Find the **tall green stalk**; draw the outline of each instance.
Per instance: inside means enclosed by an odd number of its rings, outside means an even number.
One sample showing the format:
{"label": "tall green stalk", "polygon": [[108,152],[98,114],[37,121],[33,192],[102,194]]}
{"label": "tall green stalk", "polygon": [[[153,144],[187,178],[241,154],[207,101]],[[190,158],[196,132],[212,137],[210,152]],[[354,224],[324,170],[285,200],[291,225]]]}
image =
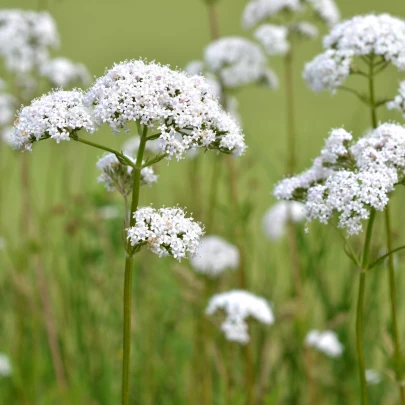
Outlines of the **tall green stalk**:
{"label": "tall green stalk", "polygon": [[[132,284],[133,260],[133,254],[130,254],[131,248],[130,241],[127,240],[125,266],[124,291],[123,307],[124,311],[123,340],[123,353],[122,376],[122,405],[128,405],[129,401],[129,386],[130,364],[131,340],[131,306]],[[140,189],[141,174],[143,157],[147,140],[147,127],[145,127],[143,132],[140,136],[140,143],[134,169],[134,177],[129,227],[133,227],[135,224],[134,214],[138,208]]]}
{"label": "tall green stalk", "polygon": [[370,217],[368,223],[364,245],[359,285],[357,309],[356,326],[356,341],[358,360],[359,373],[361,389],[361,405],[367,405],[368,401],[367,396],[367,392],[366,369],[363,343],[364,337],[364,308],[365,294],[366,278],[369,262],[369,257],[372,233],[375,219],[375,211],[373,208],[370,213]]}
{"label": "tall green stalk", "polygon": [[[392,335],[394,347],[395,365],[395,369],[396,377],[399,387],[401,401],[401,405],[405,405],[405,387],[402,383],[403,377],[403,362],[399,335],[397,315],[396,292],[395,275],[393,257],[391,254],[388,258],[388,278],[390,301],[392,321]],[[372,127],[376,128],[378,124],[376,110],[374,79],[374,67],[373,58],[371,56],[369,66],[369,96]],[[387,251],[390,252],[393,250],[392,241],[392,232],[389,203],[388,203],[384,214],[386,235]]]}

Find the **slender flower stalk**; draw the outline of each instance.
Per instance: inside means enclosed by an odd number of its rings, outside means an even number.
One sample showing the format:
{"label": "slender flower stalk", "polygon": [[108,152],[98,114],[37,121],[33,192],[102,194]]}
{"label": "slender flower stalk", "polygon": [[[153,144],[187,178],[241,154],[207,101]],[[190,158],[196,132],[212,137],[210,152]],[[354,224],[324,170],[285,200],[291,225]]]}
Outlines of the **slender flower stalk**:
{"label": "slender flower stalk", "polygon": [[[127,245],[125,263],[124,294],[123,303],[124,313],[123,336],[123,353],[122,376],[122,405],[127,405],[129,402],[129,384],[130,364],[131,342],[131,307],[132,285],[132,277],[134,256],[131,252],[132,248],[130,240],[128,238]],[[136,162],[134,169],[134,178],[132,198],[130,213],[130,219],[129,226],[132,227],[135,225],[135,219],[134,214],[138,208],[140,191],[141,175],[143,156],[147,140],[147,127],[145,126],[143,131],[140,135],[140,142]]]}

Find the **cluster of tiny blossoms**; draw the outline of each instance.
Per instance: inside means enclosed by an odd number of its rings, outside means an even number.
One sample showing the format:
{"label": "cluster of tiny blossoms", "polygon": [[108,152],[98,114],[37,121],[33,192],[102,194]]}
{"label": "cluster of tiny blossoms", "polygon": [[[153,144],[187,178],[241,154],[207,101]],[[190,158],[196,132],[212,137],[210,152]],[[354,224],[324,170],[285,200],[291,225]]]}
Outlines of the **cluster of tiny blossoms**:
{"label": "cluster of tiny blossoms", "polygon": [[76,90],[73,91],[55,91],[41,97],[32,101],[31,105],[21,109],[18,115],[12,136],[12,144],[17,149],[26,149],[31,150],[32,143],[48,137],[55,140],[58,144],[61,141],[69,141],[73,132],[83,129],[92,134],[97,127],[91,112],[83,103],[83,92]]}
{"label": "cluster of tiny blossoms", "polygon": [[58,35],[55,23],[51,16],[46,12],[37,12],[12,9],[10,10],[0,10],[0,56],[4,59],[6,67],[11,71],[19,73],[26,73],[38,67],[48,59],[48,53],[50,48],[56,47],[59,43]]}
{"label": "cluster of tiny blossoms", "polygon": [[128,239],[133,247],[137,247],[141,245],[145,245],[154,253],[160,257],[170,255],[179,261],[189,255],[195,255],[200,239],[204,232],[202,226],[190,217],[186,219],[184,210],[177,208],[162,208],[157,210],[151,207],[144,207],[139,209],[134,213],[135,225],[127,230]]}
{"label": "cluster of tiny blossoms", "polygon": [[[98,178],[98,183],[103,183],[108,191],[112,191],[116,190],[125,196],[129,195],[132,191],[133,187],[134,172],[131,166],[122,164],[118,159],[114,153],[107,153],[97,161],[97,168],[102,172]],[[154,172],[151,166],[141,169],[141,185],[146,185],[150,187],[153,183],[157,182],[158,177]],[[134,163],[136,161],[129,155],[124,155]]]}
{"label": "cluster of tiny blossoms", "polygon": [[305,341],[307,345],[316,349],[330,357],[338,357],[342,355],[344,347],[339,341],[338,337],[335,332],[329,330],[325,331],[311,330],[307,335]]}
{"label": "cluster of tiny blossoms", "polygon": [[351,72],[350,67],[355,56],[370,56],[390,62],[400,70],[405,70],[405,21],[387,14],[376,15],[372,14],[363,16],[356,16],[335,26],[323,41],[325,52],[306,65],[303,76],[310,88],[318,92],[324,90],[334,90],[340,86]]}
{"label": "cluster of tiny blossoms", "polygon": [[118,133],[122,128],[126,129],[130,121],[137,121],[151,129],[159,131],[162,150],[167,154],[169,159],[174,156],[180,159],[187,150],[202,147],[208,149],[218,149],[223,152],[241,155],[246,148],[243,135],[240,128],[230,115],[224,112],[215,96],[210,90],[209,86],[203,77],[197,76],[189,77],[186,73],[172,70],[167,66],[137,60],[117,64],[102,77],[98,79],[88,93],[86,98],[88,103],[94,106],[94,114],[96,118],[109,124],[114,133]]}
{"label": "cluster of tiny blossoms", "polygon": [[262,220],[263,230],[267,238],[271,240],[276,240],[281,238],[284,234],[289,220],[295,223],[302,221],[305,217],[304,205],[300,202],[296,201],[279,201],[267,210]]}
{"label": "cluster of tiny blossoms", "polygon": [[204,54],[204,61],[209,71],[217,75],[222,85],[226,88],[232,89],[253,83],[262,83],[272,88],[277,87],[278,83],[277,78],[272,70],[268,68],[265,56],[260,48],[253,42],[240,37],[224,37],[213,42],[206,47]]}
{"label": "cluster of tiny blossoms", "polygon": [[267,301],[263,298],[254,295],[248,292],[241,290],[235,290],[222,293],[212,296],[206,309],[206,315],[212,315],[219,310],[225,311],[226,317],[221,326],[227,340],[245,344],[250,340],[247,321],[251,317],[262,323],[269,325],[274,324],[274,315]]}
{"label": "cluster of tiny blossoms", "polygon": [[240,259],[237,247],[217,236],[211,235],[203,237],[195,255],[191,259],[191,263],[196,272],[213,277],[221,275],[225,270],[238,268]]}
{"label": "cluster of tiny blossoms", "polygon": [[338,226],[346,229],[349,234],[358,234],[362,229],[362,220],[368,219],[372,208],[381,211],[387,206],[389,195],[397,183],[404,181],[405,175],[405,128],[395,124],[382,124],[376,129],[370,132],[350,146],[353,137],[343,129],[333,130],[330,135],[320,156],[314,162],[313,167],[299,175],[285,179],[275,186],[274,194],[277,198],[286,200],[295,199],[303,201],[305,205],[305,212],[308,222],[316,219],[323,223],[327,223],[336,212],[339,217]]}

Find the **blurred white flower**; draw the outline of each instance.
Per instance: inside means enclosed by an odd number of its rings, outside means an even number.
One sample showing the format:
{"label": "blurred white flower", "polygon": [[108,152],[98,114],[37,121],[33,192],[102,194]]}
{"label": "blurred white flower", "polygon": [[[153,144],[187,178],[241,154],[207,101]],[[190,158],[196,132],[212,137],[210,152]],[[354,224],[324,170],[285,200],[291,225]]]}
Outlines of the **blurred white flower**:
{"label": "blurred white flower", "polygon": [[170,255],[179,261],[188,255],[192,256],[196,253],[203,230],[202,226],[191,217],[186,218],[183,210],[179,208],[162,208],[157,210],[151,207],[145,207],[137,210],[134,214],[136,222],[135,226],[127,229],[128,238],[132,246],[136,247],[145,245],[154,253],[160,257]]}
{"label": "blurred white flower", "polygon": [[301,22],[296,23],[291,26],[291,30],[293,30],[297,32],[300,36],[310,39],[316,38],[318,36],[319,32],[318,28],[314,25],[310,23],[305,21],[301,21]]}
{"label": "blurred white flower", "polygon": [[267,238],[271,240],[276,240],[284,236],[287,224],[289,219],[293,222],[297,223],[305,219],[305,207],[303,203],[292,201],[279,201],[267,210],[262,220],[263,230]]}
{"label": "blurred white flower", "polygon": [[389,109],[395,109],[401,112],[401,113],[404,119],[405,117],[405,81],[402,81],[399,86],[398,93],[393,100],[387,103],[388,110]]}
{"label": "blurred white flower", "polygon": [[339,342],[338,337],[335,332],[329,330],[325,331],[311,330],[307,335],[305,341],[307,345],[316,349],[330,357],[340,357],[342,354],[344,349],[343,345]]}
{"label": "blurred white flower", "polygon": [[225,271],[229,269],[237,269],[239,265],[239,252],[237,247],[229,243],[219,236],[211,235],[203,237],[195,255],[191,259],[191,263],[196,272],[204,274],[213,277],[219,276]]}
{"label": "blurred white flower", "polygon": [[254,295],[246,291],[240,290],[234,290],[215,295],[211,298],[206,309],[206,315],[212,315],[219,310],[225,311],[226,317],[225,321],[222,323],[221,328],[224,333],[227,340],[237,342],[245,345],[250,339],[248,331],[248,319],[253,318],[262,323],[269,325],[274,324],[274,316],[269,304],[265,299]]}
{"label": "blurred white flower", "polygon": [[98,213],[101,218],[107,220],[119,218],[120,214],[120,211],[118,207],[114,205],[106,205],[104,206],[103,206],[98,209]]}
{"label": "blurred white flower", "polygon": [[0,93],[0,127],[3,127],[11,124],[15,116],[17,107],[17,102],[15,98],[15,97],[10,94],[6,93]]}
{"label": "blurred white flower", "polygon": [[[116,190],[125,196],[129,195],[132,191],[134,178],[133,168],[131,166],[122,164],[118,159],[116,155],[112,153],[108,153],[100,158],[97,163],[97,168],[102,172],[98,178],[98,183],[103,183],[108,191],[112,191]],[[141,185],[146,185],[150,187],[153,183],[157,182],[158,176],[155,175],[151,166],[141,169]],[[135,159],[129,155],[125,155],[129,160],[135,163]]]}
{"label": "blurred white flower", "polygon": [[254,83],[263,83],[269,86],[274,85],[274,80],[268,80],[269,76],[274,77],[274,73],[267,66],[266,58],[260,47],[253,42],[241,37],[224,37],[213,42],[206,47],[204,54],[204,60],[209,70],[217,75],[221,83],[227,88],[235,88]]}
{"label": "blurred white flower", "polygon": [[254,34],[255,39],[262,45],[265,51],[268,55],[285,54],[290,50],[290,44],[288,40],[288,28],[284,26],[280,26],[269,24],[264,24],[257,28]]}
{"label": "blurred white flower", "polygon": [[137,121],[151,129],[159,131],[160,144],[168,159],[174,157],[181,159],[186,151],[197,147],[219,150],[223,152],[241,155],[246,148],[242,131],[236,122],[223,110],[203,77],[199,76],[189,76],[183,72],[172,70],[167,66],[137,60],[117,64],[102,77],[97,80],[87,93],[87,102],[94,106],[94,115],[100,120],[109,124],[114,133],[118,133],[121,128],[127,129],[130,121]]}
{"label": "blurred white flower", "polygon": [[13,146],[17,149],[25,148],[30,150],[34,141],[38,141],[43,137],[49,137],[58,143],[61,141],[69,141],[72,132],[83,129],[90,133],[94,132],[97,126],[89,109],[83,105],[83,93],[77,90],[71,91],[65,91],[59,90],[48,94],[32,101],[31,105],[23,108],[19,111],[12,137]]}
{"label": "blurred white flower", "polygon": [[3,377],[9,377],[12,373],[12,368],[10,360],[8,356],[4,354],[0,353],[0,378]]}
{"label": "blurred white flower", "polygon": [[332,27],[339,22],[340,18],[340,13],[338,8],[336,4],[333,0],[306,0],[310,6],[315,12],[318,16],[320,18],[331,28]]}
{"label": "blurred white flower", "polygon": [[90,81],[90,76],[86,67],[81,63],[76,63],[66,58],[60,57],[47,60],[40,66],[40,75],[48,79],[53,87],[68,87],[74,85],[88,85]]}
{"label": "blurred white flower", "polygon": [[372,385],[377,385],[377,384],[381,383],[382,379],[381,373],[378,372],[378,371],[370,369],[367,369],[366,372],[366,378],[367,384]]}
{"label": "blurred white flower", "polygon": [[8,10],[4,9],[0,11],[0,56],[4,58],[7,69],[17,73],[26,73],[39,67],[48,57],[49,50],[59,45],[59,39],[55,23],[52,17],[46,12],[38,12],[13,9]]}

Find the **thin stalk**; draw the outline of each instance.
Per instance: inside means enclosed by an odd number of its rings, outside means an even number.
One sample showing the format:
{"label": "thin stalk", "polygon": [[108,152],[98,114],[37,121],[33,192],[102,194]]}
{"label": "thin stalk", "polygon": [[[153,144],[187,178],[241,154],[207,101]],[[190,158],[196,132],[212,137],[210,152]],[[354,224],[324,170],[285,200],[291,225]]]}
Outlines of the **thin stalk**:
{"label": "thin stalk", "polygon": [[213,225],[215,222],[215,209],[218,199],[218,186],[220,174],[220,160],[219,156],[214,156],[214,160],[212,166],[212,175],[210,191],[210,199],[207,216],[207,229],[212,232]]}
{"label": "thin stalk", "polygon": [[363,343],[364,337],[364,310],[365,292],[366,278],[369,262],[369,257],[372,233],[375,217],[375,211],[373,208],[370,213],[366,234],[363,252],[361,271],[359,284],[358,297],[356,323],[356,343],[358,358],[359,375],[361,388],[361,405],[367,405],[368,401],[367,396],[367,390],[366,371],[364,351]]}
{"label": "thin stalk", "polygon": [[[129,254],[131,247],[130,243],[128,240],[126,249],[125,270],[123,307],[124,311],[123,340],[123,353],[122,376],[122,405],[128,405],[129,401],[129,384],[130,362],[131,340],[131,305],[132,285],[133,259],[133,255]],[[143,156],[147,140],[147,127],[145,127],[140,139],[140,143],[137,156],[136,163],[134,169],[134,177],[132,199],[129,226],[131,227],[135,225],[135,220],[133,215],[137,209],[139,203],[140,185],[142,165]]]}
{"label": "thin stalk", "polygon": [[[399,387],[401,401],[401,405],[405,405],[405,387],[403,383],[403,363],[399,333],[397,312],[396,297],[397,297],[396,290],[395,275],[393,255],[389,255],[388,260],[388,275],[390,299],[392,318],[392,334],[394,346],[396,377]],[[385,213],[385,222],[387,242],[387,248],[390,252],[392,249],[392,235],[389,204],[386,206]]]}
{"label": "thin stalk", "polygon": [[[395,365],[395,369],[396,377],[399,387],[401,401],[401,405],[405,405],[405,387],[403,383],[403,362],[399,334],[396,298],[395,273],[394,268],[393,255],[388,255],[388,277],[390,300],[392,323],[392,336],[394,345]],[[374,129],[377,127],[377,121],[375,96],[374,79],[375,70],[375,66],[371,61],[370,65],[369,78],[370,105],[371,111],[371,121]],[[392,229],[390,217],[390,208],[388,203],[386,207],[384,216],[385,220],[387,250],[390,252],[393,250],[392,243]]]}

